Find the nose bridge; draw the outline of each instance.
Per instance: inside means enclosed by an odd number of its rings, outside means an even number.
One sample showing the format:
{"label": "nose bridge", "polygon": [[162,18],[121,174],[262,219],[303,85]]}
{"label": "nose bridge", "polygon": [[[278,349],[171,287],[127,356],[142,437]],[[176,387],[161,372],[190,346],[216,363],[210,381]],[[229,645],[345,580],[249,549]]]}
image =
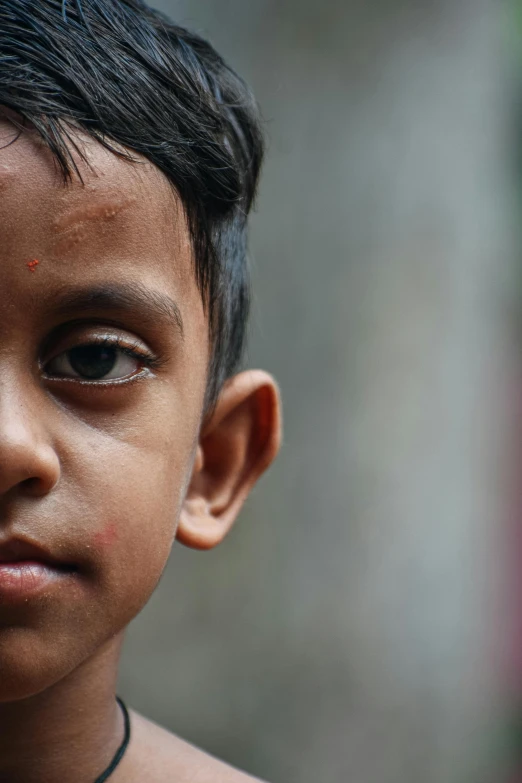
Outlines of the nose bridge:
{"label": "nose bridge", "polygon": [[18,382],[13,372],[5,371],[0,357],[0,449],[7,449],[21,447],[26,443],[37,438],[37,429],[31,413],[35,412],[34,405],[30,398],[29,389],[23,383],[21,378]]}
{"label": "nose bridge", "polygon": [[46,494],[56,483],[59,476],[59,463],[44,416],[43,400],[38,394],[33,380],[24,376],[24,372],[18,372],[0,357],[0,496],[18,486],[35,493]]}

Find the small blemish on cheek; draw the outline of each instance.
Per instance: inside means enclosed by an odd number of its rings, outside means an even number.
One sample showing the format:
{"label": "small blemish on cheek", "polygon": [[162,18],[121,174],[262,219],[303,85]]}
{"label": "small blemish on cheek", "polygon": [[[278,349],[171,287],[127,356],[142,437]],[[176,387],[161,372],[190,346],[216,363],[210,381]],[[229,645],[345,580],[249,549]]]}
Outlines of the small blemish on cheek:
{"label": "small blemish on cheek", "polygon": [[10,185],[12,185],[15,180],[14,174],[8,166],[4,165],[0,165],[0,192],[8,189]]}
{"label": "small blemish on cheek", "polygon": [[30,272],[36,272],[36,267],[40,264],[39,260],[35,259],[27,263],[27,266]]}
{"label": "small blemish on cheek", "polygon": [[118,532],[117,525],[112,522],[107,525],[104,529],[96,533],[92,539],[97,548],[106,548],[115,544],[118,539]]}

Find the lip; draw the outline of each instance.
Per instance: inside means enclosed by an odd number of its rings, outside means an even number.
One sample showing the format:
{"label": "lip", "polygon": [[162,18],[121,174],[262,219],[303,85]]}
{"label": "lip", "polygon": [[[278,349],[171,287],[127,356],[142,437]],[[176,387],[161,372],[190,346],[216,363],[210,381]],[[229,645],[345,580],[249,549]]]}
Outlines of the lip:
{"label": "lip", "polygon": [[46,549],[38,543],[23,539],[11,539],[0,543],[0,604],[20,600],[27,600],[61,583],[70,577],[76,569],[70,564],[64,563],[56,558]]}

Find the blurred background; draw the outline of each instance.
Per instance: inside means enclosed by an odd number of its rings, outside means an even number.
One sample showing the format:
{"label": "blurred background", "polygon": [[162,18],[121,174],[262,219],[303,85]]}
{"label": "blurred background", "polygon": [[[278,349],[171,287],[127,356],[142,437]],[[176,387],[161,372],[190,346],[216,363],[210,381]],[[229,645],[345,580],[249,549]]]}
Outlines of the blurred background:
{"label": "blurred background", "polygon": [[152,4],[204,35],[252,85],[263,111],[270,146],[251,238],[255,301],[248,365],[270,369],[280,382],[285,410],[285,443],[278,463],[258,486],[230,538],[216,551],[201,554],[176,546],[158,591],[129,632],[120,690],[134,707],[203,748],[272,783],[444,783],[517,781],[510,741],[516,736],[517,624],[504,599],[515,567],[512,503],[511,404],[518,390],[517,345],[511,338],[517,279],[519,48],[517,3],[487,0],[158,0]]}

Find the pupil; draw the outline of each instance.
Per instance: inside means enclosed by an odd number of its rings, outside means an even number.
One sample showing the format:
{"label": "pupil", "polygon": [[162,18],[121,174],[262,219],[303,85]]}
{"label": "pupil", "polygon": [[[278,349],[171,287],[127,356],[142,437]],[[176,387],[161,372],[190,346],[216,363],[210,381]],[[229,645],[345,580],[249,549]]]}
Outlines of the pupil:
{"label": "pupil", "polygon": [[103,378],[106,375],[114,368],[117,358],[115,349],[101,345],[86,345],[76,347],[68,352],[69,360],[72,367],[77,373],[85,378],[95,380]]}

